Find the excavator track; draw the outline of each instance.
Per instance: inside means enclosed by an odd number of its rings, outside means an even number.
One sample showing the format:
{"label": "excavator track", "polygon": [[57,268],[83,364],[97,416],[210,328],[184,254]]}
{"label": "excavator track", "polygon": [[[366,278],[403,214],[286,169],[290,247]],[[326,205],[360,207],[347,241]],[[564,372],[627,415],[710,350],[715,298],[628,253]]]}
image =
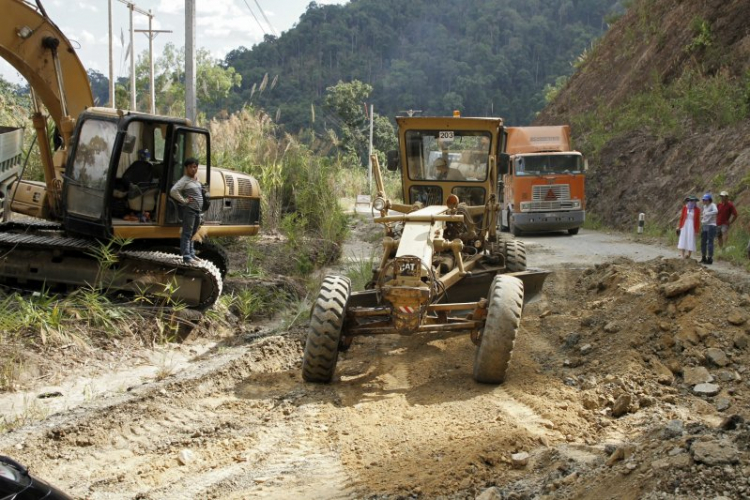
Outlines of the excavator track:
{"label": "excavator track", "polygon": [[161,305],[182,303],[193,309],[206,310],[220,297],[223,285],[219,269],[209,261],[199,260],[185,264],[180,256],[164,252],[124,249],[117,251],[110,265],[102,265],[96,256],[102,247],[98,241],[64,236],[60,230],[60,226],[53,223],[27,223],[11,222],[0,224],[0,285],[15,289],[36,290],[42,288],[53,291],[95,286],[112,295],[141,295]]}

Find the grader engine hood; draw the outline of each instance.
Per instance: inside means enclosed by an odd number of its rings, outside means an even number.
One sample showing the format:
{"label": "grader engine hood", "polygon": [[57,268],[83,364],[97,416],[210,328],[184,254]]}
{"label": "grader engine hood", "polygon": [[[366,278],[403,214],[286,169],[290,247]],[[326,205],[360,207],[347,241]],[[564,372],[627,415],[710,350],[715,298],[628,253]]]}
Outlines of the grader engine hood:
{"label": "grader engine hood", "polygon": [[394,325],[397,331],[404,333],[416,330],[434,297],[435,292],[432,273],[432,261],[435,250],[435,241],[442,238],[445,223],[432,218],[447,211],[446,206],[430,206],[414,212],[409,215],[415,218],[425,218],[421,221],[410,221],[405,224],[395,258],[392,262],[392,279],[383,289],[383,298],[392,304]]}

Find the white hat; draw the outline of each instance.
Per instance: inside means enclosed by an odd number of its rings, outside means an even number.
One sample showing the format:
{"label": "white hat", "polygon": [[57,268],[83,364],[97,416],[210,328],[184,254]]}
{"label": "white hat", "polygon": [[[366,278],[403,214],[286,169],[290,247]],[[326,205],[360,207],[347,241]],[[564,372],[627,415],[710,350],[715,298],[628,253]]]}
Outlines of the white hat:
{"label": "white hat", "polygon": [[721,191],[720,194],[720,196],[724,196],[728,197],[729,195],[730,194],[726,191]]}

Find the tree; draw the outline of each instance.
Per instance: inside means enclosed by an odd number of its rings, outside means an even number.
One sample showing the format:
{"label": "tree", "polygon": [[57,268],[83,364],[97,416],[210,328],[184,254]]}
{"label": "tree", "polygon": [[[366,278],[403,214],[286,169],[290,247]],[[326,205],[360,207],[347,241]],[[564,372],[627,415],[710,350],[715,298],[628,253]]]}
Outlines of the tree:
{"label": "tree", "polygon": [[109,79],[101,73],[90,68],[87,73],[95,104],[99,106],[105,106],[109,104]]}
{"label": "tree", "polygon": [[360,164],[367,151],[368,140],[365,135],[366,126],[365,103],[372,91],[372,87],[357,80],[346,83],[341,81],[336,85],[327,88],[324,103],[325,108],[335,114],[342,121],[339,125],[342,137],[340,147],[349,158],[349,160]]}
{"label": "tree", "polygon": [[[155,69],[154,82],[157,113],[166,115],[185,116],[185,55],[183,47],[177,49],[173,43],[167,43],[162,54],[154,64]],[[216,113],[233,88],[241,85],[242,77],[231,67],[223,67],[218,59],[212,58],[208,50],[202,48],[196,52],[196,92],[199,110],[210,116]],[[138,91],[138,106],[141,111],[149,108],[150,92],[149,83],[150,71],[147,51],[138,56],[136,67],[136,87]]]}

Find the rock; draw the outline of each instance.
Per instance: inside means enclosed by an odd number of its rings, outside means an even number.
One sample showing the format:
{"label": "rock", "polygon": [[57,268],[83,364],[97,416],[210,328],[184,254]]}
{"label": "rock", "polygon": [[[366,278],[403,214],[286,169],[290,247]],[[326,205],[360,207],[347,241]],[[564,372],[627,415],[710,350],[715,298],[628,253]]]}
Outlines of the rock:
{"label": "rock", "polygon": [[747,348],[749,342],[748,341],[748,337],[749,336],[744,333],[739,333],[734,336],[733,342],[734,346],[738,349],[743,349]]}
{"label": "rock", "polygon": [[715,396],[720,393],[721,389],[720,385],[709,383],[702,383],[694,386],[693,391],[696,395],[701,396],[711,397]]}
{"label": "rock", "polygon": [[586,355],[590,353],[591,352],[593,348],[591,344],[585,344],[580,348],[580,352],[582,355]]}
{"label": "rock", "polygon": [[[614,465],[616,462],[630,458],[635,452],[635,447],[632,445],[623,445],[616,448],[611,454],[605,464],[610,467]],[[605,447],[605,451],[612,448]]]}
{"label": "rock", "polygon": [[182,465],[187,465],[194,461],[195,457],[194,453],[190,450],[184,449],[179,452],[178,457],[178,462]]}
{"label": "rock", "polygon": [[720,349],[716,348],[708,348],[704,354],[707,361],[711,364],[718,367],[723,367],[729,364],[730,361],[724,351]]}
{"label": "rock", "polygon": [[719,412],[722,412],[727,410],[731,405],[731,399],[726,397],[721,397],[716,399],[716,407]]}
{"label": "rock", "polygon": [[530,456],[527,452],[516,453],[511,455],[511,461],[514,468],[522,468],[527,467]]}
{"label": "rock", "polygon": [[664,321],[660,321],[658,324],[659,329],[665,332],[671,331],[672,327],[671,323]]}
{"label": "rock", "polygon": [[698,299],[693,296],[687,296],[679,303],[678,308],[679,312],[686,313],[692,311],[698,304]]}
{"label": "rock", "polygon": [[613,406],[612,411],[612,417],[618,418],[627,413],[631,402],[631,396],[627,393],[623,393],[618,397]]}
{"label": "rock", "polygon": [[676,455],[657,460],[651,463],[652,468],[657,469],[670,469],[674,468],[681,469],[686,469],[692,465],[692,461],[691,456],[685,453],[681,453]]}
{"label": "rock", "polygon": [[702,341],[706,339],[715,328],[712,324],[708,324],[705,326],[696,325],[694,328],[694,331],[698,338]]}
{"label": "rock", "polygon": [[686,385],[693,386],[699,384],[711,382],[713,381],[713,377],[711,375],[705,367],[685,367],[683,370],[683,380]]}
{"label": "rock", "polygon": [[732,442],[725,440],[714,440],[710,441],[695,442],[691,447],[691,453],[693,460],[711,466],[726,464],[739,463],[739,452]]}
{"label": "rock", "polygon": [[619,324],[617,322],[613,321],[606,324],[603,328],[603,330],[607,333],[617,333],[621,328]]}
{"label": "rock", "polygon": [[733,325],[738,326],[742,325],[747,322],[747,315],[741,309],[736,309],[729,313],[726,319],[729,323]]}
{"label": "rock", "polygon": [[695,327],[688,327],[686,328],[680,329],[676,336],[676,341],[679,341],[683,346],[688,344],[697,345],[700,341],[700,339],[695,332]]}
{"label": "rock", "polygon": [[651,365],[655,372],[657,377],[657,381],[661,384],[666,385],[670,385],[674,382],[674,377],[672,371],[658,360],[654,358],[651,361]]}
{"label": "rock", "polygon": [[700,275],[695,274],[691,275],[685,276],[673,282],[664,284],[659,287],[660,291],[665,297],[669,298],[678,296],[688,292],[698,287],[701,283]]}
{"label": "rock", "polygon": [[502,500],[503,496],[500,488],[494,486],[485,490],[479,495],[477,496],[475,500]]}
{"label": "rock", "polygon": [[564,341],[564,347],[568,349],[569,349],[576,345],[580,340],[581,335],[579,333],[575,332],[570,332],[566,337]]}
{"label": "rock", "polygon": [[610,467],[611,467],[616,463],[624,459],[624,452],[622,448],[617,448],[609,457],[605,464]]}
{"label": "rock", "polygon": [[661,430],[661,437],[664,439],[670,439],[677,438],[682,436],[684,431],[684,426],[682,420],[672,420]]}
{"label": "rock", "polygon": [[718,379],[723,382],[731,382],[740,381],[741,379],[737,373],[733,371],[729,370],[720,370],[717,374]]}
{"label": "rock", "polygon": [[598,399],[596,396],[589,394],[585,394],[582,398],[582,404],[585,409],[590,410],[596,410],[599,406]]}

